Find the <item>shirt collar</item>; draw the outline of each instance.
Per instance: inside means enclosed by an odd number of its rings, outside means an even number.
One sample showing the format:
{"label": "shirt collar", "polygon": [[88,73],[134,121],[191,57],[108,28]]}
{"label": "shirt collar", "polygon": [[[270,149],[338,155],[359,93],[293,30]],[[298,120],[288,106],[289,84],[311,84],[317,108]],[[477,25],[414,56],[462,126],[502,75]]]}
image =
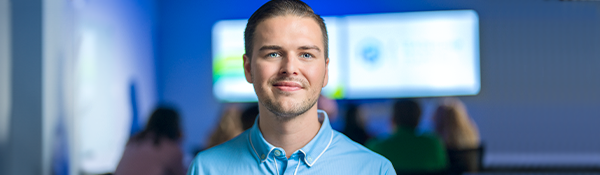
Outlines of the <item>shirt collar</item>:
{"label": "shirt collar", "polygon": [[[305,154],[302,158],[307,165],[310,166],[314,165],[317,161],[329,147],[332,142],[333,134],[333,130],[330,125],[328,117],[325,111],[321,110],[318,110],[318,115],[321,126],[316,136],[306,145],[302,148],[298,150],[300,154]],[[250,128],[249,139],[250,144],[252,148],[253,154],[255,154],[257,159],[259,163],[264,163],[271,153],[276,147],[267,142],[264,138],[259,128],[258,123],[260,116],[256,119],[252,128]]]}

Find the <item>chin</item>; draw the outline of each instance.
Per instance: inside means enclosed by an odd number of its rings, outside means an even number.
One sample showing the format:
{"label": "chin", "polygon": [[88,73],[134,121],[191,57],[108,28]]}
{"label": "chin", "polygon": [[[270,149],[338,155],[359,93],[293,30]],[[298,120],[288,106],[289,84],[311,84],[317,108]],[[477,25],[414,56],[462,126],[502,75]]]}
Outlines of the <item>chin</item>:
{"label": "chin", "polygon": [[295,100],[287,99],[289,100],[283,100],[279,101],[280,107],[282,109],[285,111],[292,111],[296,108],[301,105],[300,102],[299,102]]}

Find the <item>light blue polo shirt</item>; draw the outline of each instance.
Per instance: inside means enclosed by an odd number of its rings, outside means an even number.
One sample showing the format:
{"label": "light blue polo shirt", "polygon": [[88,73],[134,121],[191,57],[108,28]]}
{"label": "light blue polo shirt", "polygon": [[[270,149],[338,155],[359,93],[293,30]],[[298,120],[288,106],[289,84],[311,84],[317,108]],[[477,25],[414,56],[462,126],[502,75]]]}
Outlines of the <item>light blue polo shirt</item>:
{"label": "light blue polo shirt", "polygon": [[324,111],[318,110],[319,121],[323,124],[315,137],[306,145],[302,148],[294,152],[288,160],[283,149],[272,145],[265,140],[258,126],[258,116],[252,128],[251,128],[229,141],[199,153],[193,161],[188,171],[188,175],[215,174],[275,174],[279,175],[288,174],[367,174],[396,174],[390,161],[378,154],[353,141],[341,133],[332,129],[328,119],[327,115]]}

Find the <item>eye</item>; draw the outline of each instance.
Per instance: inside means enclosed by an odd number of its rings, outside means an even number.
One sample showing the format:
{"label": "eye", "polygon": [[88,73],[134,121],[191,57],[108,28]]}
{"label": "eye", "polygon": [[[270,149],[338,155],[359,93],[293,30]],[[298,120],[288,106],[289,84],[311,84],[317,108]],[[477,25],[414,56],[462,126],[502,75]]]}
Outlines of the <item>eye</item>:
{"label": "eye", "polygon": [[313,58],[313,55],[312,55],[308,53],[305,53],[301,55],[301,57],[306,58]]}
{"label": "eye", "polygon": [[275,53],[270,53],[266,56],[271,57],[278,57],[281,55],[279,53],[273,52]]}

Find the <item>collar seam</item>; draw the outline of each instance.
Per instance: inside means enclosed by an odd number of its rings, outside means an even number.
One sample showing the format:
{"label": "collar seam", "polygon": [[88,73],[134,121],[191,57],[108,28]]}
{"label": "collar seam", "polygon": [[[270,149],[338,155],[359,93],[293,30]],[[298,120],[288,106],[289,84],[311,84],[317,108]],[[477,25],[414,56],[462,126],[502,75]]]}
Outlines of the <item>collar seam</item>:
{"label": "collar seam", "polygon": [[250,132],[249,135],[249,139],[251,146],[257,157],[259,162],[262,163],[262,160],[260,156],[257,152],[253,144],[252,139],[252,132]]}
{"label": "collar seam", "polygon": [[309,167],[313,167],[311,166],[314,165],[316,162],[323,154],[328,148],[332,142],[334,132],[333,134],[333,130],[332,129],[331,134],[330,140],[329,142],[325,149],[319,154],[319,156],[312,161],[312,164],[310,163],[308,163],[308,161],[307,161],[305,156],[304,160],[306,164],[307,163],[308,166],[309,165]]}
{"label": "collar seam", "polygon": [[[265,157],[267,157],[265,159],[261,161],[261,163],[265,162],[268,158],[268,157],[272,151],[276,148],[278,147],[274,147],[270,149],[268,153],[267,153]],[[275,159],[275,157],[272,158]]]}
{"label": "collar seam", "polygon": [[274,149],[278,147],[275,147],[271,148],[265,156],[267,158],[263,159],[261,157],[256,150],[253,144],[252,139],[252,133],[249,133],[249,140],[253,150],[257,156],[258,158],[259,163],[263,163],[268,159],[268,155],[270,155],[270,154],[273,150]]}

